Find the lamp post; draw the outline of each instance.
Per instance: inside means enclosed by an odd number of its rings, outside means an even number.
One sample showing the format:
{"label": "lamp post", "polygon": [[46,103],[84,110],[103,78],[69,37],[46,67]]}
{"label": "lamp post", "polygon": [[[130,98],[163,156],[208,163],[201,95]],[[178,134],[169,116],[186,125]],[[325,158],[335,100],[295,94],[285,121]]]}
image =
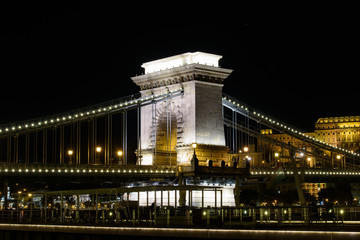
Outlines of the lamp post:
{"label": "lamp post", "polygon": [[194,150],[193,156],[190,162],[191,164],[192,171],[195,171],[196,172],[198,168],[199,162],[196,156],[196,152],[195,150],[197,146],[197,143],[192,143],[192,145],[191,145]]}
{"label": "lamp post", "polygon": [[280,162],[279,156],[281,155],[277,152],[274,153],[275,158],[274,165],[275,167],[278,163],[279,162]]}
{"label": "lamp post", "polygon": [[96,155],[96,159],[98,159],[99,157],[99,161],[97,162],[100,162],[100,153],[102,152],[102,148],[99,146],[97,146],[95,150],[96,150],[96,154],[94,155]]}
{"label": "lamp post", "polygon": [[72,164],[72,162],[73,150],[69,149],[71,150],[67,150],[69,151],[67,152],[69,156],[69,164]]}
{"label": "lamp post", "polygon": [[120,162],[122,166],[123,164],[123,160],[122,155],[123,157],[123,153],[120,149],[117,153],[118,158],[119,156],[119,161],[118,163],[120,166]]}
{"label": "lamp post", "polygon": [[32,193],[29,193],[28,196],[30,200],[30,223],[32,221],[33,209],[33,197]]}
{"label": "lamp post", "polygon": [[192,143],[192,147],[194,150],[194,155],[196,155],[195,149],[197,148],[197,143]]}
{"label": "lamp post", "polygon": [[341,167],[345,168],[343,167],[347,167],[346,166],[345,158],[342,158],[342,155],[338,154],[336,157],[337,161],[338,159],[341,166]]}
{"label": "lamp post", "polygon": [[309,169],[311,166],[311,159],[312,161],[311,157],[307,157],[307,160],[308,164],[307,165]]}

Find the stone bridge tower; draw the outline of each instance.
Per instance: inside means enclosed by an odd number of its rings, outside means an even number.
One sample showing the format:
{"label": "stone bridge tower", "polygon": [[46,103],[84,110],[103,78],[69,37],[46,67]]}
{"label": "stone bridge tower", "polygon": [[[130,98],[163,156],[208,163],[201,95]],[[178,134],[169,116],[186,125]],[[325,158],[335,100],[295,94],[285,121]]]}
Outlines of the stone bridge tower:
{"label": "stone bridge tower", "polygon": [[218,63],[222,56],[200,52],[191,52],[145,63],[141,66],[145,69],[145,74],[131,78],[141,88],[140,92],[142,96],[156,95],[183,88],[183,95],[174,97],[164,101],[141,107],[141,150],[142,160],[140,164],[147,165],[188,165],[193,154],[192,143],[197,143],[196,152],[200,165],[206,165],[208,160],[212,160],[214,165],[218,165],[222,160],[227,161],[227,155],[228,149],[225,145],[225,140],[222,110],[222,92],[223,82],[230,74],[232,70],[220,68]]}

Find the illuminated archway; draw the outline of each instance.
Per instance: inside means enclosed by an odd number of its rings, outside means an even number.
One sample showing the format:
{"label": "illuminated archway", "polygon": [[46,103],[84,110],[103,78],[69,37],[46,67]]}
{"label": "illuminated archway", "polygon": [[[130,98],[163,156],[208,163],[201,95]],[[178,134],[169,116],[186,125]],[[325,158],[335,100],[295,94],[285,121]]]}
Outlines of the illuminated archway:
{"label": "illuminated archway", "polygon": [[164,101],[158,105],[160,105],[156,113],[156,127],[152,129],[152,135],[157,137],[153,139],[154,154],[153,159],[154,164],[159,165],[177,165],[177,157],[176,146],[181,143],[182,139],[183,127],[183,119],[182,114],[179,107],[172,101]]}

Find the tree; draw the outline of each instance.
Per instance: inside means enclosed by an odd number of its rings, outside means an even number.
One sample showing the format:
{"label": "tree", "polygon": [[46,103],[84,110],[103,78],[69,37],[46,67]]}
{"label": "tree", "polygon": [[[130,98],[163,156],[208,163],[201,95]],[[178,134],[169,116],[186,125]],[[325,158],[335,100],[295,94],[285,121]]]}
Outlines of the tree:
{"label": "tree", "polygon": [[347,205],[353,202],[353,198],[351,193],[351,189],[349,184],[341,184],[343,185],[338,185],[332,188],[322,189],[319,193],[319,200],[324,202],[325,203],[337,203],[341,205]]}
{"label": "tree", "polygon": [[248,189],[244,189],[241,191],[240,198],[240,203],[241,203],[247,206],[251,205],[255,205],[259,195],[257,191]]}
{"label": "tree", "polygon": [[291,205],[295,203],[299,202],[299,199],[297,191],[293,190],[289,190],[285,192],[281,192],[279,195],[279,199],[278,201],[283,203],[285,205]]}

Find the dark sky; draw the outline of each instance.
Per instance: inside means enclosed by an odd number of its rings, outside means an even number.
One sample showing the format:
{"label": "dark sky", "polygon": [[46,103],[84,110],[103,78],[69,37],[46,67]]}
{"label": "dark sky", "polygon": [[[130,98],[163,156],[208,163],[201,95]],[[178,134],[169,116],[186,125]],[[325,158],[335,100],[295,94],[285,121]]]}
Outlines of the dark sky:
{"label": "dark sky", "polygon": [[359,27],[352,9],[356,6],[344,6],[320,4],[308,6],[300,3],[289,5],[238,5],[218,1],[198,6],[182,1],[178,2],[168,1],[171,5],[153,3],[147,4],[136,2],[130,4],[119,1],[115,4],[88,2],[67,3],[48,1],[52,3],[27,3],[23,5],[16,3],[0,6],[1,25],[0,40],[0,78],[1,85],[0,108],[0,124],[53,114],[130,95],[139,90],[129,77],[144,73],[140,66],[144,62],[186,52],[201,51],[222,55],[221,66],[235,70],[225,82],[224,92],[266,113],[305,130],[312,130],[314,122],[320,117],[348,115],[360,115],[359,104]]}

